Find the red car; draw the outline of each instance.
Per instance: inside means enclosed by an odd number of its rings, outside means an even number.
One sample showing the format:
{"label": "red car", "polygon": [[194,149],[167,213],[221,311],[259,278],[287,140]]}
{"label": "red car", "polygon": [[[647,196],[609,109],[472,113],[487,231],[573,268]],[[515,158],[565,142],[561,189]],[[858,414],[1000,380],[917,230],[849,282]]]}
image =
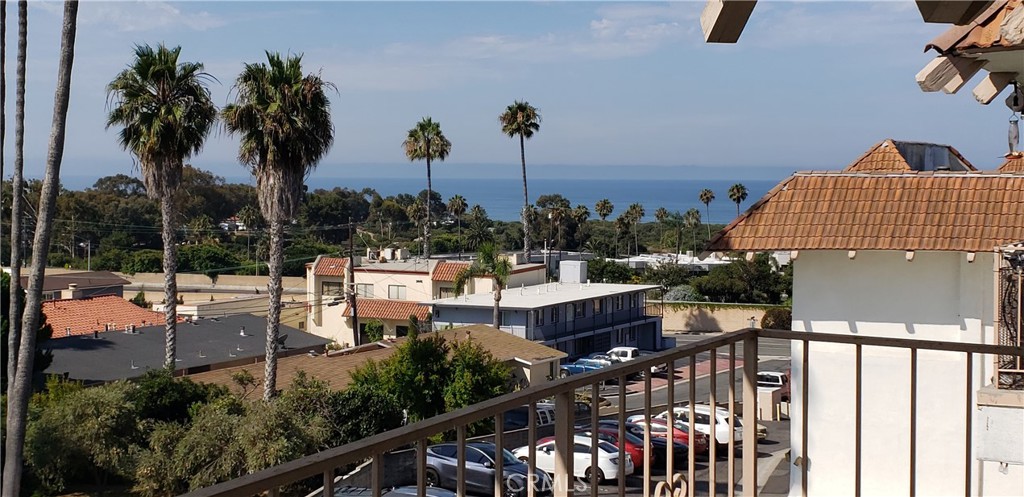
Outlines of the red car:
{"label": "red car", "polygon": [[[654,450],[644,450],[644,440],[626,431],[625,440],[626,444],[625,449],[626,453],[630,455],[635,464],[643,464],[645,452],[653,463],[654,457]],[[617,429],[603,426],[598,429],[598,439],[609,443],[618,448],[619,434]],[[581,436],[592,437],[591,430],[578,430],[575,435]]]}
{"label": "red car", "polygon": [[[672,436],[674,441],[685,444],[693,450],[695,454],[706,454],[709,450],[709,440],[707,435],[699,433],[696,434],[694,444],[690,445],[690,437],[685,424],[677,423],[672,429]],[[669,429],[664,420],[658,419],[652,419],[650,425],[652,436],[667,437]],[[630,421],[645,428],[648,425],[641,415],[638,419],[630,418]]]}

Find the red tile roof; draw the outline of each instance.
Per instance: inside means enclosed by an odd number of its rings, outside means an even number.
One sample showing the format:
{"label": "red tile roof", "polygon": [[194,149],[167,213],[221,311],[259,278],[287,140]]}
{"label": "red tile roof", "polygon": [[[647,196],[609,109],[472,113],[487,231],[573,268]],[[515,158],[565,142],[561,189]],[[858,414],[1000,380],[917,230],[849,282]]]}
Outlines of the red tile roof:
{"label": "red tile roof", "polygon": [[[391,300],[385,299],[358,299],[357,304],[357,311],[360,319],[371,318],[385,320],[404,321],[408,320],[410,315],[415,315],[418,319],[423,320],[427,319],[430,311],[429,307],[420,305],[416,302],[412,301]],[[344,316],[351,317],[351,307],[348,305],[344,311]]]}
{"label": "red tile roof", "polygon": [[999,172],[1012,173],[1019,173],[1024,172],[1024,154],[1019,153],[1015,155],[1007,156],[1006,160],[998,169]]}
{"label": "red tile roof", "polygon": [[1000,28],[1006,18],[1017,9],[1022,8],[1022,0],[997,0],[968,24],[954,25],[927,44],[924,50],[933,49],[942,54],[976,53],[1022,46],[1022,43],[1015,43],[1003,37]]}
{"label": "red tile roof", "polygon": [[83,335],[90,334],[94,331],[104,331],[105,324],[112,323],[119,330],[123,330],[125,325],[133,324],[138,327],[158,325],[165,323],[165,314],[141,308],[117,295],[106,295],[89,298],[43,301],[42,309],[53,329],[53,338],[66,337],[66,328],[71,327],[71,335]]}
{"label": "red tile roof", "polygon": [[314,264],[313,273],[317,276],[344,276],[348,262],[348,258],[342,258],[319,256]]}
{"label": "red tile roof", "polygon": [[1024,240],[1024,174],[992,172],[948,172],[862,173],[833,171],[797,173],[782,182],[709,241],[708,249],[718,251],[738,250],[749,251],[772,250],[896,250],[991,251],[994,246]]}
{"label": "red tile roof", "polygon": [[938,166],[948,166],[952,170],[976,170],[956,149],[947,145],[901,141],[886,139],[874,146],[848,166],[844,171],[853,172],[878,171],[910,171],[933,170]]}
{"label": "red tile roof", "polygon": [[453,282],[459,271],[466,268],[470,267],[470,263],[464,262],[458,262],[440,261],[435,267],[431,277],[432,281],[449,282]]}

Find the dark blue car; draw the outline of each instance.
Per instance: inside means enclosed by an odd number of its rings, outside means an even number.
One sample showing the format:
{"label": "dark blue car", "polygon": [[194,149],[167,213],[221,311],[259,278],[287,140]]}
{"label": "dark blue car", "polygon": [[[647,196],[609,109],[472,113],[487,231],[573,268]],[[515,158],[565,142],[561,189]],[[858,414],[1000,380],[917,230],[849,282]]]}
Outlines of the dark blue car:
{"label": "dark blue car", "polygon": [[600,369],[601,369],[607,365],[597,360],[582,358],[572,363],[561,366],[559,375],[563,378],[571,375],[584,373]]}

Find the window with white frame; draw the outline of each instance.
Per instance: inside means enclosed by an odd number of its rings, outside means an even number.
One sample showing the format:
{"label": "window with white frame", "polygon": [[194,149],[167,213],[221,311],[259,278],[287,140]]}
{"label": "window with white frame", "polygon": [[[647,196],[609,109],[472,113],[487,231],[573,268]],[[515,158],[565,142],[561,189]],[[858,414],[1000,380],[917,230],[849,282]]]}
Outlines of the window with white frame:
{"label": "window with white frame", "polygon": [[339,282],[323,281],[321,288],[321,294],[324,296],[343,296],[343,283]]}
{"label": "window with white frame", "polygon": [[356,293],[358,297],[367,298],[373,298],[374,294],[373,289],[373,284],[358,283],[356,286]]}
{"label": "window with white frame", "polygon": [[406,300],[406,285],[388,285],[388,298],[394,300]]}

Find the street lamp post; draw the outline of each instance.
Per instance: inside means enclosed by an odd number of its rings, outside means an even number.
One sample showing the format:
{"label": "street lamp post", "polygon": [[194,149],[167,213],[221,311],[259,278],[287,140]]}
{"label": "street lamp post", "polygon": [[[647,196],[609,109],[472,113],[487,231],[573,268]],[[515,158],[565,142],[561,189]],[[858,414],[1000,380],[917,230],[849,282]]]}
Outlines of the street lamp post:
{"label": "street lamp post", "polygon": [[87,251],[87,270],[91,272],[91,239],[86,242],[82,242],[77,245],[80,247],[84,247]]}

